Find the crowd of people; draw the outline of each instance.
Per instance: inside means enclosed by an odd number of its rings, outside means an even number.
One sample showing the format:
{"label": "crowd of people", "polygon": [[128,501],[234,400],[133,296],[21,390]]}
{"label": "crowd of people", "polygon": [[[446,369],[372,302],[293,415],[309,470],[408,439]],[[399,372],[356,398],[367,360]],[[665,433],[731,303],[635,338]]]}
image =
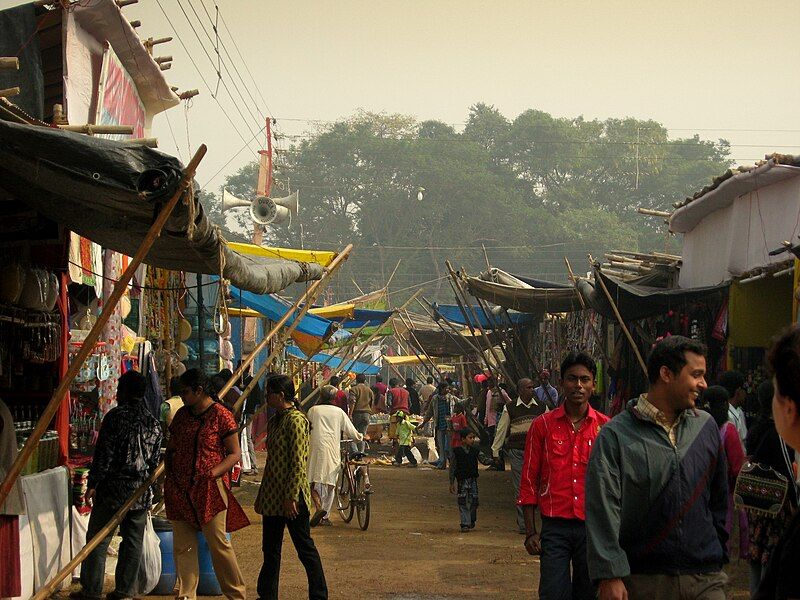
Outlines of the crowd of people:
{"label": "crowd of people", "polygon": [[[372,412],[388,412],[395,464],[418,465],[413,434],[428,427],[435,440],[434,468],[449,469],[450,492],[456,496],[460,531],[467,534],[476,526],[481,452],[489,449],[495,470],[509,464],[516,497],[516,521],[526,552],[540,557],[540,599],[689,598],[723,600],[727,578],[724,567],[733,551],[732,533],[739,532],[738,556],[749,560],[752,597],[758,600],[800,597],[800,522],[793,450],[800,450],[800,328],[794,327],[777,340],[767,356],[773,378],[757,387],[758,415],[748,424],[743,412],[744,378],[733,372],[722,373],[716,386],[708,386],[704,345],[677,335],[656,342],[646,361],[649,388],[612,419],[603,413],[595,395],[597,361],[586,353],[571,353],[561,362],[558,387],[551,385],[549,371],[540,371],[537,382],[523,377],[514,387],[485,378],[475,402],[462,399],[454,382],[429,380],[418,390],[412,381],[377,379],[372,387],[361,374],[347,391],[339,388],[335,379],[318,389],[316,404],[303,413],[291,378],[281,374],[267,377],[263,395],[271,412],[266,441],[268,454],[254,509],[262,518],[263,565],[256,584],[259,598],[278,598],[283,533],[286,528],[307,573],[310,599],[329,597],[323,567],[310,528],[329,524],[341,462],[340,444],[349,439],[355,460],[366,456],[365,437]],[[230,475],[249,445],[243,421],[233,415],[242,386],[233,386],[233,396],[217,396],[230,372],[210,378],[193,368],[171,382],[173,396],[165,404],[161,424],[144,405],[145,378],[133,371],[119,378],[118,405],[103,421],[89,478],[88,496],[94,500],[88,535],[92,537],[152,474],[161,457],[162,434],[166,433],[164,504],[172,526],[178,598],[196,598],[198,579],[197,535],[204,536],[223,595],[230,598],[245,598],[245,582],[228,534],[250,524],[231,490]],[[152,499],[149,491],[135,503],[121,524],[122,543],[111,600],[135,597],[145,520]],[[101,598],[108,537],[84,561],[78,600]],[[410,420],[412,414],[423,415],[421,424]]]}

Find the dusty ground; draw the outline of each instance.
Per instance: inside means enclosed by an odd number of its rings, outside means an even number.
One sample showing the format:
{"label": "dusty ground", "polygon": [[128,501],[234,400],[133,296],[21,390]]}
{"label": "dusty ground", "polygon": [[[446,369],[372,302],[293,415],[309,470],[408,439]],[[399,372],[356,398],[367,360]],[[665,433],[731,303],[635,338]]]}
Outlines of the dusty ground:
{"label": "dusty ground", "polygon": [[[456,499],[448,493],[447,473],[423,467],[415,469],[372,465],[371,472],[373,487],[371,523],[367,532],[361,532],[355,519],[347,525],[334,513],[332,527],[320,527],[312,530],[323,561],[331,598],[336,599],[448,600],[458,598],[506,599],[537,598],[538,558],[528,556],[522,546],[523,536],[517,534],[509,472],[481,471],[479,482],[480,504],[476,529],[466,534],[460,534]],[[255,583],[261,564],[260,539],[260,517],[251,510],[260,480],[255,477],[247,477],[236,493],[251,519],[253,525],[233,534],[233,540],[247,584],[249,597],[256,598]],[[305,574],[287,534],[284,539],[280,597],[293,600],[307,597]],[[734,598],[747,598],[747,565],[735,562],[726,569],[731,577],[731,592]]]}

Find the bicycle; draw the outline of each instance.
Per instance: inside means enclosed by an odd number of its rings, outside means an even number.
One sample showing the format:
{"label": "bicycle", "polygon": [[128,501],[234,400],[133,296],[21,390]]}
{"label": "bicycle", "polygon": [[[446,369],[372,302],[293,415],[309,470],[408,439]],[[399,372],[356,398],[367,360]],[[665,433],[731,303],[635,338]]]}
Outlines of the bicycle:
{"label": "bicycle", "polygon": [[341,440],[341,470],[337,479],[336,490],[337,511],[346,524],[352,520],[354,513],[357,514],[360,530],[367,530],[370,520],[370,497],[372,490],[369,481],[369,465],[356,462],[364,458],[365,453],[360,452],[350,453],[350,443],[354,440]]}

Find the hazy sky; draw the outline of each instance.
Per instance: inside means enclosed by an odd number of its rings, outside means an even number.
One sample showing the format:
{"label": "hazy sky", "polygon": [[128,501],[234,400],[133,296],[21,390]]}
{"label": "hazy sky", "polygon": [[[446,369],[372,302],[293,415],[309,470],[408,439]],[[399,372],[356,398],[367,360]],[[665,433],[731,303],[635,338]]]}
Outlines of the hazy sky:
{"label": "hazy sky", "polygon": [[[182,160],[202,141],[210,147],[197,178],[203,184],[244,145],[223,115],[224,110],[248,138],[264,124],[257,110],[277,118],[280,132],[297,135],[314,124],[293,119],[334,120],[359,110],[399,112],[456,124],[464,122],[469,105],[481,101],[493,104],[511,119],[527,108],[541,109],[558,116],[654,118],[668,126],[673,137],[698,134],[707,139],[728,138],[734,145],[732,155],[740,162],[751,162],[771,150],[800,154],[800,80],[795,67],[800,37],[800,6],[793,1],[782,5],[759,5],[752,2],[550,1],[397,0],[385,1],[219,0],[218,6],[267,103],[262,102],[242,64],[236,64],[250,91],[241,90],[253,114],[244,122],[238,111],[249,114],[234,88],[243,85],[223,71],[223,78],[240,106],[237,110],[221,85],[217,105],[178,40],[158,47],[157,55],[171,54],[175,61],[166,76],[174,86],[201,89],[188,112],[188,142],[184,107],[170,109],[169,118]],[[184,9],[212,57],[214,47],[200,28],[211,29],[203,5],[214,16],[214,0],[159,0],[210,86],[216,87],[216,73],[180,8]],[[144,22],[139,31],[143,37],[175,35],[155,0],[140,0],[140,4],[123,9],[127,17]],[[164,152],[177,152],[165,116],[158,116],[153,130]],[[255,154],[251,151],[240,154],[212,183],[213,188]],[[220,22],[222,39],[229,53],[238,60],[236,49]],[[0,8],[19,4],[18,0],[0,0]]]}

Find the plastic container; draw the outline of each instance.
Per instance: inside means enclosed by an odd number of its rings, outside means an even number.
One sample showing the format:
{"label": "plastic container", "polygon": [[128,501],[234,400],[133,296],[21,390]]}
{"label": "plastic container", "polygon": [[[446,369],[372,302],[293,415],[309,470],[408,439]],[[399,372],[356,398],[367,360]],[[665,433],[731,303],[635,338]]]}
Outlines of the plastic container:
{"label": "plastic container", "polygon": [[[153,527],[160,540],[162,571],[158,583],[149,595],[172,596],[177,580],[176,566],[173,551],[173,532],[171,524],[168,520],[156,517],[153,521]],[[223,595],[211,561],[210,552],[202,532],[197,532],[198,546],[199,580],[197,594],[203,596],[218,596]],[[226,534],[229,540],[231,534]]]}
{"label": "plastic container", "polygon": [[161,562],[162,566],[161,575],[155,588],[149,593],[150,595],[171,596],[175,587],[177,578],[173,552],[173,533],[171,524],[168,520],[157,517],[153,518],[153,527],[160,540]]}

